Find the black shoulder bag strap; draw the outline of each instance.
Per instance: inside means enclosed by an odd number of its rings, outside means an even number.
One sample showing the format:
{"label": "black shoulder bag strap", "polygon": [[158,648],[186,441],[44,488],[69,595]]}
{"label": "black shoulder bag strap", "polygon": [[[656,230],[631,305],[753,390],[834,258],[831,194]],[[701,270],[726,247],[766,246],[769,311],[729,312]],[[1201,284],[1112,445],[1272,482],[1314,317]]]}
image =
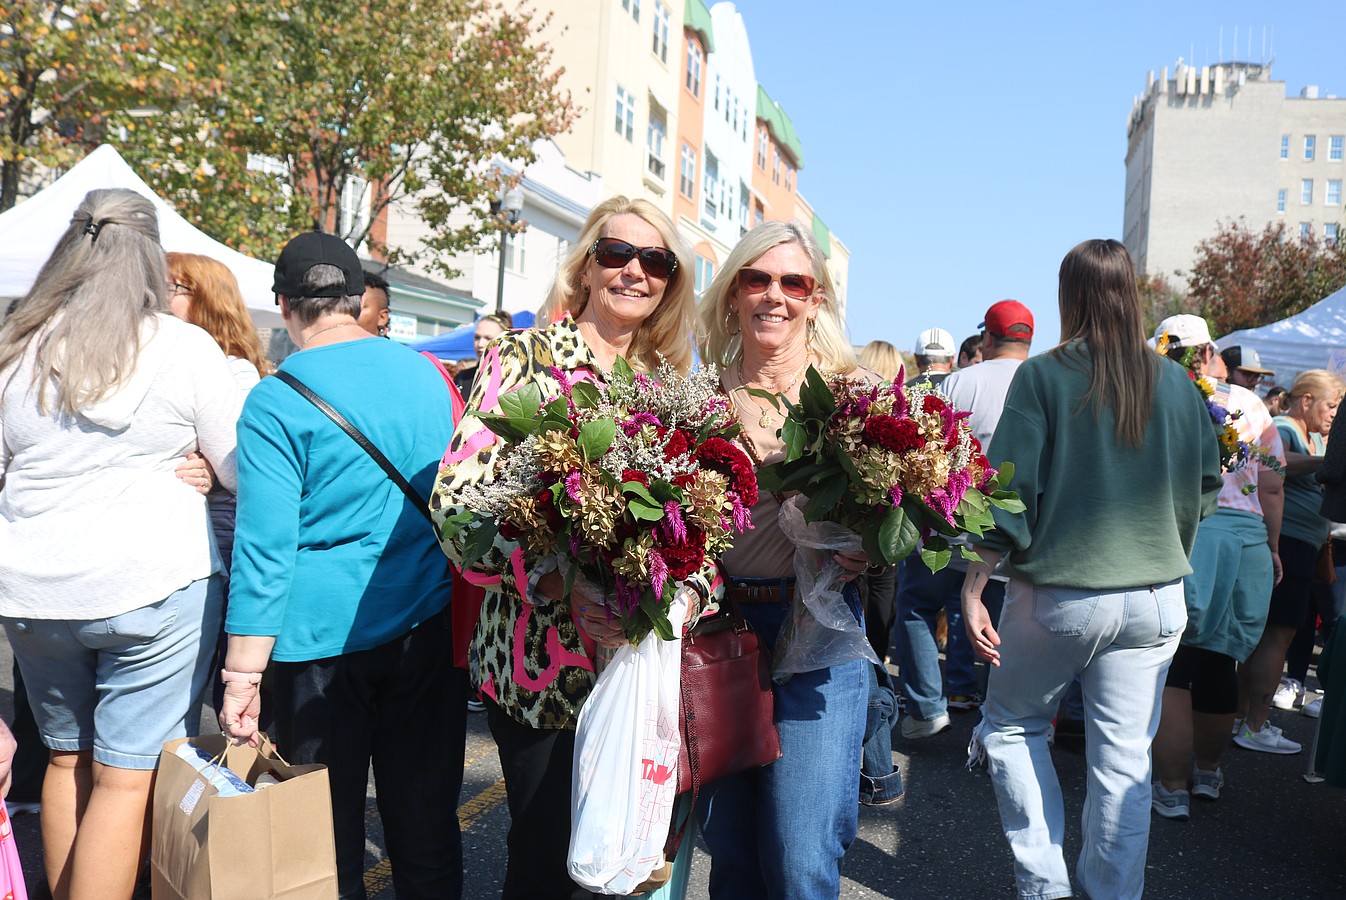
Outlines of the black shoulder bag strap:
{"label": "black shoulder bag strap", "polygon": [[433,524],[433,519],[426,502],[395,467],[370,440],[334,408],[302,382],[289,373],[279,369],[273,376],[287,384],[321,411],[339,427],[381,467],[391,481],[398,486],[411,503]]}

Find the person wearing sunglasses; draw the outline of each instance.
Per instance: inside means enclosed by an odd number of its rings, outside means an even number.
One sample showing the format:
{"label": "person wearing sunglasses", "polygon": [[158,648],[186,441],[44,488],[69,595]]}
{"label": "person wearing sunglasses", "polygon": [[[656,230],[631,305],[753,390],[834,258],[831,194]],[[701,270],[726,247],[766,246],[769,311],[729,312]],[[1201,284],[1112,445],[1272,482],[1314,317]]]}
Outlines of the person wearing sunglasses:
{"label": "person wearing sunglasses", "polygon": [[[857,834],[861,757],[874,666],[860,657],[848,662],[794,675],[784,684],[772,684],[782,757],[774,763],[703,786],[696,814],[712,859],[709,894],[714,898],[839,896],[841,860]],[[791,222],[766,222],[745,234],[705,293],[699,308],[702,359],[722,365],[721,384],[743,428],[739,441],[756,465],[781,459],[785,447],[778,434],[784,418],[776,408],[748,391],[755,387],[796,400],[809,365],[825,372],[855,372],[858,365],[834,302],[835,292],[813,233]],[[790,611],[794,584],[794,546],[778,523],[779,497],[763,490],[752,512],[753,525],[718,562],[730,596],[766,646],[771,647]],[[835,558],[853,577],[867,568],[863,555],[838,554]],[[848,583],[844,594],[857,621],[863,621],[857,591]],[[890,786],[900,795],[900,776],[893,776],[889,744],[881,775],[890,776]],[[886,709],[890,718],[894,708],[889,692]],[[881,730],[890,732],[891,718]]]}
{"label": "person wearing sunglasses", "polygon": [[[647,201],[616,196],[595,207],[561,268],[537,320],[547,326],[502,334],[485,349],[463,417],[445,455],[430,505],[437,523],[464,508],[463,492],[491,477],[500,444],[478,415],[497,411],[499,396],[534,383],[546,398],[561,395],[561,379],[604,379],[620,355],[637,371],[652,373],[664,361],[685,374],[692,366],[693,279],[683,261],[691,258],[669,217]],[[566,599],[561,575],[544,567],[518,579],[509,561],[513,548],[501,537],[476,569],[499,582],[488,586],[473,640],[473,682],[484,698],[488,724],[499,751],[511,815],[503,897],[589,898],[593,895],[573,884],[567,871],[575,729],[579,710],[595,683],[592,647],[618,647],[622,634],[598,606],[573,594]],[[703,598],[710,594],[711,576],[694,574],[689,583]],[[461,564],[464,548],[448,540],[442,546],[451,560]]]}

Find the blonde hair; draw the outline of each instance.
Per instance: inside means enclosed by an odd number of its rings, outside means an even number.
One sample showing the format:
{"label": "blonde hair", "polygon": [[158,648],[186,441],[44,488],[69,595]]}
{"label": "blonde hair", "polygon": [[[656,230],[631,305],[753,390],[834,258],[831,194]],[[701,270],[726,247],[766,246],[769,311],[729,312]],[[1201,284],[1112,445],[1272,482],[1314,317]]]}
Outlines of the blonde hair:
{"label": "blonde hair", "polygon": [[269,374],[272,367],[243,299],[235,276],[224,264],[212,258],[196,254],[170,252],[165,255],[170,278],[186,287],[193,294],[186,321],[203,329],[214,338],[225,354],[251,362],[262,376]]}
{"label": "blonde hair", "polygon": [[1326,369],[1311,369],[1300,373],[1296,378],[1289,392],[1287,407],[1307,395],[1317,399],[1333,399],[1340,400],[1346,388],[1346,384],[1340,376]]}
{"label": "blonde hair", "polygon": [[44,415],[51,413],[46,394],[49,385],[55,388],[57,409],[74,416],[112,394],[134,374],[141,345],[141,327],[145,319],[167,310],[164,255],[160,242],[156,211],[151,201],[133,191],[122,189],[93,190],[84,197],[28,294],[22,298],[0,328],[0,370],[8,369],[36,342],[33,379],[38,389],[38,407]]}
{"label": "blonde hair", "polygon": [[[1062,342],[1050,352],[1065,364],[1089,368],[1089,385],[1078,410],[1092,405],[1096,419],[1106,408],[1114,412],[1114,436],[1122,443],[1136,448],[1142,444],[1149,420],[1161,364],[1158,356],[1146,344],[1134,266],[1125,246],[1114,240],[1093,239],[1077,245],[1064,257],[1059,270],[1059,305]],[[1067,346],[1071,341],[1082,341],[1087,349],[1087,358]]]}
{"label": "blonde hair", "polygon": [[757,226],[747,233],[734,248],[704,294],[698,310],[700,352],[703,360],[728,367],[740,358],[742,351],[741,333],[730,334],[727,325],[731,301],[737,297],[737,275],[740,269],[750,265],[774,247],[789,244],[799,245],[810,258],[812,275],[817,283],[822,299],[815,316],[811,347],[823,370],[843,373],[852,371],[856,366],[855,353],[845,336],[843,323],[834,304],[835,289],[816,238],[810,231],[792,222],[769,221]]}
{"label": "blonde hair", "polygon": [[891,343],[880,340],[875,340],[866,345],[862,350],[859,356],[860,364],[879,375],[884,381],[893,381],[901,370],[904,362],[901,354]]}
{"label": "blonde hair", "polygon": [[626,359],[636,370],[654,372],[662,359],[683,373],[690,371],[693,361],[692,336],[695,296],[690,253],[669,217],[648,201],[617,195],[593,208],[573,248],[562,262],[548,297],[537,315],[541,323],[551,323],[568,314],[578,319],[589,303],[589,293],[581,284],[580,277],[596,241],[606,235],[608,223],[616,216],[626,214],[638,216],[658,232],[665,247],[673,251],[678,260],[678,267],[668,279],[661,302],[642,323],[631,340]]}

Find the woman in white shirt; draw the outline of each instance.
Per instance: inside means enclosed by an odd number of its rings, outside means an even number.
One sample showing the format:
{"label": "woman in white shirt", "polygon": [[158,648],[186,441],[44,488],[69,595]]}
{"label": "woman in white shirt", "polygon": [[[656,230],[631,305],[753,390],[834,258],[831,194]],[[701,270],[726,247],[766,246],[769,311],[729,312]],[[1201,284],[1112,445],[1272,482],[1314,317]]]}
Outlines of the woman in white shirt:
{"label": "woman in white shirt", "polygon": [[43,790],[42,827],[46,874],[54,897],[130,897],[147,849],[148,802],[159,749],[165,740],[196,734],[221,610],[220,564],[202,494],[174,474],[183,457],[196,450],[212,465],[219,484],[236,487],[235,428],[241,396],[224,355],[208,334],[167,314],[166,273],[154,206],[131,190],[97,190],[86,195],[32,289],[0,327],[0,617],[19,664],[50,760]]}

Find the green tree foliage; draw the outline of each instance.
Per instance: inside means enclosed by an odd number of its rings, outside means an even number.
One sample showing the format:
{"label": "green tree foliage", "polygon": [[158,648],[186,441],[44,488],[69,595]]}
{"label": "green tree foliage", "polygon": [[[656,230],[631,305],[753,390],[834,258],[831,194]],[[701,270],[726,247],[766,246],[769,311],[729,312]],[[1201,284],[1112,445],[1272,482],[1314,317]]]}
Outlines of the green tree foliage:
{"label": "green tree foliage", "polygon": [[[546,20],[488,0],[157,0],[156,54],[183,75],[158,99],[160,114],[143,122],[124,150],[141,173],[199,227],[244,251],[269,259],[293,232],[316,227],[339,233],[357,246],[371,244],[370,223],[392,203],[414,210],[430,229],[422,247],[400,252],[403,260],[419,257],[449,275],[446,255],[473,246],[498,227],[486,209],[500,187],[500,177],[488,164],[495,155],[524,165],[533,159],[532,142],[568,128],[576,112],[568,96],[556,88],[561,71],[551,68],[551,51],[537,36]],[[349,188],[370,214],[341,228],[342,191]]]}
{"label": "green tree foliage", "polygon": [[35,170],[69,167],[101,140],[109,124],[108,110],[124,111],[129,116],[170,72],[158,65],[149,52],[151,35],[145,6],[125,0],[69,0],[65,4],[40,0],[6,0],[0,4],[0,212],[16,204],[21,179]]}
{"label": "green tree foliage", "polygon": [[1214,235],[1197,245],[1196,259],[1188,276],[1190,301],[1197,312],[1205,317],[1215,335],[1275,322],[1307,308],[1346,284],[1346,247],[1339,241],[1330,246],[1312,236],[1303,239],[1289,234],[1283,222],[1267,225],[1260,233],[1252,232],[1243,220],[1222,224]]}
{"label": "green tree foliage", "polygon": [[1142,307],[1143,319],[1146,335],[1152,334],[1154,330],[1163,319],[1176,314],[1194,312],[1196,307],[1193,302],[1162,275],[1138,276],[1137,285]]}

